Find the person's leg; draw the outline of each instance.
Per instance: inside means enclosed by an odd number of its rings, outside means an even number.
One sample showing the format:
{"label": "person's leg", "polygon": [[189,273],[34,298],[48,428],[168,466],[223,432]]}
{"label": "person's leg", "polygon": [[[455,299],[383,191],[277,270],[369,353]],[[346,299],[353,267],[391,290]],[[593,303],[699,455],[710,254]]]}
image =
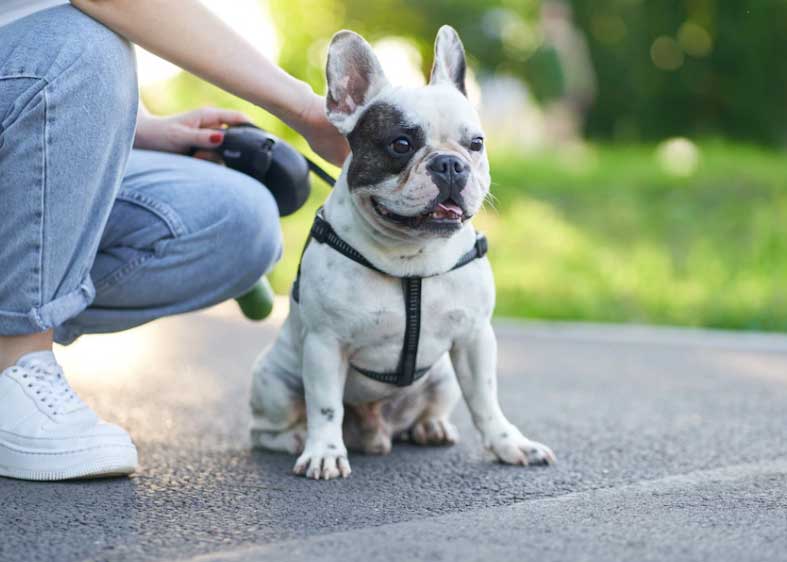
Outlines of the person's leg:
{"label": "person's leg", "polygon": [[55,330],[55,340],[67,344],[83,333],[115,332],[136,326],[161,317],[203,308],[240,295],[249,290],[280,257],[282,241],[277,206],[269,191],[257,181],[219,165],[183,156],[157,152],[135,150],[130,157],[127,172],[113,208],[91,273],[96,287],[96,297],[91,306]]}
{"label": "person's leg", "polygon": [[0,336],[0,374],[5,369],[16,363],[17,360],[27,354],[34,352],[51,350],[53,342],[53,330],[46,330],[48,331],[16,336]]}
{"label": "person's leg", "polygon": [[134,59],[130,46],[115,34],[69,5],[36,14],[0,29],[0,197],[2,201],[0,235],[0,370],[13,362],[19,353],[46,346],[49,338],[40,336],[85,309],[95,294],[89,273],[132,146],[137,106]]}
{"label": "person's leg", "polygon": [[137,466],[137,452],[128,434],[119,427],[102,422],[71,390],[51,351],[52,329],[85,309],[95,296],[90,274],[99,242],[121,181],[133,140],[137,106],[134,58],[129,43],[69,5],[36,14],[0,28],[0,476],[48,480],[94,475],[127,474]]}

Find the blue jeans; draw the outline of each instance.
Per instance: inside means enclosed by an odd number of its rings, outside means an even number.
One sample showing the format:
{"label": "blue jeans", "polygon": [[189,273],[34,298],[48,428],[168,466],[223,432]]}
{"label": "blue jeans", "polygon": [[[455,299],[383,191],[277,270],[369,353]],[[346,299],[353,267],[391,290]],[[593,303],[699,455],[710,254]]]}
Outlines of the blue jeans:
{"label": "blue jeans", "polygon": [[56,341],[68,344],[81,334],[120,331],[163,316],[202,308],[245,293],[281,256],[281,235],[276,204],[269,192],[255,180],[221,166],[179,155],[132,150],[138,101],[133,52],[127,41],[69,5],[37,13],[0,29],[0,336],[29,334],[54,328]]}

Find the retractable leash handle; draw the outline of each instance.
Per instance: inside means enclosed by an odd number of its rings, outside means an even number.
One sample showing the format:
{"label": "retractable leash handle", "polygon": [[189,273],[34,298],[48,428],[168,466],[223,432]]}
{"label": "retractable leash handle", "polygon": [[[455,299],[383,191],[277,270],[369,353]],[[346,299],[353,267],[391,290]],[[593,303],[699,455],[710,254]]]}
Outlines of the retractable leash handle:
{"label": "retractable leash handle", "polygon": [[[335,180],[329,174],[290,145],[277,137],[252,124],[245,124],[230,127],[224,130],[223,144],[214,150],[228,167],[245,174],[257,180],[269,190],[277,204],[280,216],[288,216],[300,209],[305,203],[311,192],[309,172],[313,172],[330,185],[334,186]],[[244,316],[251,320],[259,321],[269,316],[273,309],[274,293],[267,279],[263,277],[251,290],[236,299]]]}
{"label": "retractable leash handle", "polygon": [[309,179],[309,165],[306,158],[290,145],[277,137],[251,124],[246,124],[226,128],[223,141],[216,151],[228,167],[255,178],[267,188],[273,196],[277,204],[280,216],[288,216],[300,209],[309,197],[311,190]]}

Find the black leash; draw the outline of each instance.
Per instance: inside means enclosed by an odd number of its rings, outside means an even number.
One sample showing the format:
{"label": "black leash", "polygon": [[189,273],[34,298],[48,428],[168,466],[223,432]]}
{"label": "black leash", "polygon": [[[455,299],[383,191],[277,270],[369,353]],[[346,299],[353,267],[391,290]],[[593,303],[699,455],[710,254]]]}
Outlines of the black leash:
{"label": "black leash", "polygon": [[318,165],[314,162],[308,158],[304,157],[307,162],[309,169],[316,175],[330,186],[333,187],[337,181],[334,178]]}

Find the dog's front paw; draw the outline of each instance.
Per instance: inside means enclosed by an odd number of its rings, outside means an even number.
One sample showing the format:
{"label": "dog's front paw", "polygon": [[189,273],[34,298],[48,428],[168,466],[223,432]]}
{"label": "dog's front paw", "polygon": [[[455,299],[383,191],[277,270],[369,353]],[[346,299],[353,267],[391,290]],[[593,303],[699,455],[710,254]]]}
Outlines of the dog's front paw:
{"label": "dog's front paw", "polygon": [[346,478],[350,475],[351,470],[347,455],[347,451],[344,445],[315,443],[311,444],[307,443],[303,452],[297,460],[293,469],[294,474],[317,480],[322,479],[327,480],[341,477]]}
{"label": "dog's front paw", "polygon": [[556,457],[549,447],[538,442],[529,440],[514,427],[496,433],[487,440],[487,447],[497,458],[502,463],[527,466],[538,465],[547,465],[556,463]]}

